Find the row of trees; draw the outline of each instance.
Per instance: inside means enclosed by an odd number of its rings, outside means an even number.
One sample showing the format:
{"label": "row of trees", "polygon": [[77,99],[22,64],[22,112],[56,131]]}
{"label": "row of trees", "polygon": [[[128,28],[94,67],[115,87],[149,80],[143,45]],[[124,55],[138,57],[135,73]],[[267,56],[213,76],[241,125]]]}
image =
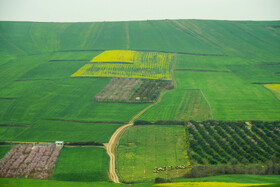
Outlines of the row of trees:
{"label": "row of trees", "polygon": [[0,163],[0,177],[11,178],[21,177],[24,178],[28,178],[47,179],[51,174],[55,166],[58,156],[61,150],[53,145],[47,146],[35,146],[31,145],[18,145],[12,148],[12,150],[7,153]]}
{"label": "row of trees", "polygon": [[204,166],[196,166],[192,168],[191,172],[186,173],[184,177],[191,178],[205,177],[218,175],[231,174],[245,174],[266,175],[279,175],[280,173],[280,160],[274,155],[272,158],[264,163],[260,164],[256,163],[252,164],[246,163],[241,164],[237,164],[237,160],[232,160],[231,164],[230,165]]}
{"label": "row of trees", "polygon": [[186,127],[187,134],[189,134],[190,138],[190,149],[189,151],[191,158],[200,164],[226,164],[232,157],[240,162],[243,160],[247,161],[250,163],[258,162],[263,163],[270,159],[273,155],[280,156],[279,147],[278,141],[279,141],[278,135],[273,131],[268,129],[263,125],[252,125],[252,129],[243,122],[227,122],[225,125],[225,122],[207,121],[199,123],[192,120]]}

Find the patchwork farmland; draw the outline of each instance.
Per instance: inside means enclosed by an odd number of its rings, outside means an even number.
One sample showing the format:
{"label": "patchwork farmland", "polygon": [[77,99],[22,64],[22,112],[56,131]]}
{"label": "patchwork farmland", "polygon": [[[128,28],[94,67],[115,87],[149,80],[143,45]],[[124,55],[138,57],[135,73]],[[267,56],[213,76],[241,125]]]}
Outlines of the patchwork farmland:
{"label": "patchwork farmland", "polygon": [[[69,23],[0,22],[0,176],[0,186],[36,186],[40,185],[57,186],[126,186],[114,182],[151,186],[157,183],[174,181],[183,182],[204,180],[218,182],[222,185],[230,185],[226,182],[247,183],[279,185],[279,151],[280,111],[279,88],[280,81],[279,72],[280,50],[279,21],[253,21],[171,20],[152,21]],[[65,145],[59,152],[53,147],[37,147],[32,145],[52,143],[58,140],[64,141]],[[30,162],[31,154],[38,159]],[[237,180],[235,174],[240,174]]]}

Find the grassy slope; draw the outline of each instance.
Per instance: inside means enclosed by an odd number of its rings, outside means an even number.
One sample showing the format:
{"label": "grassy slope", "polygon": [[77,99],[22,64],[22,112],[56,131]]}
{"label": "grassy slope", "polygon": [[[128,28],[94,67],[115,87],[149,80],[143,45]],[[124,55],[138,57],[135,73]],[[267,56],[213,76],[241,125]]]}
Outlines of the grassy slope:
{"label": "grassy slope", "polygon": [[109,167],[109,159],[106,153],[105,149],[97,147],[72,147],[70,148],[63,148],[61,152],[51,179],[62,181],[85,181],[89,182],[96,181],[108,181],[107,171]]}
{"label": "grassy slope", "polygon": [[5,155],[6,153],[10,151],[11,147],[12,146],[8,146],[4,145],[6,146],[1,146],[0,149],[0,159],[2,159]]}
{"label": "grassy slope", "polygon": [[[274,74],[270,73],[271,68],[257,66],[258,64],[279,63],[280,55],[280,33],[277,29],[273,29],[270,25],[280,25],[280,22],[239,22],[217,21],[181,20],[156,21],[87,23],[38,23],[16,22],[0,22],[0,98],[17,98],[13,100],[0,99],[0,123],[32,125],[26,132],[24,127],[1,127],[0,136],[3,140],[15,140],[52,141],[59,138],[71,141],[85,141],[92,140],[106,142],[112,132],[116,129],[116,125],[108,125],[101,131],[102,124],[82,124],[66,122],[51,122],[44,119],[54,118],[70,120],[105,121],[128,121],[141,110],[148,106],[147,104],[94,103],[93,98],[111,79],[77,79],[69,77],[76,70],[100,52],[82,50],[108,49],[161,50],[177,52],[216,54],[224,54],[228,56],[212,56],[178,55],[177,69],[217,70],[230,72],[205,72],[175,71],[175,78],[178,84],[178,89],[170,92],[164,96],[162,103],[146,112],[141,118],[150,120],[175,119],[180,103],[175,98],[183,97],[186,89],[201,89],[210,103],[214,119],[223,120],[279,120],[280,104],[273,94],[261,85],[249,84],[257,80],[261,80],[278,82],[279,78]],[[246,68],[253,71],[254,77],[237,72]],[[49,62],[56,59],[67,60],[83,59],[86,61],[71,61]],[[279,66],[275,65],[273,72],[280,72]],[[62,50],[77,50],[66,52],[56,52]],[[38,182],[27,180],[33,184]],[[87,134],[81,137],[79,133]],[[101,133],[104,129],[107,133]],[[93,168],[93,172],[99,169]]]}
{"label": "grassy slope", "polygon": [[[143,114],[139,119],[154,121],[164,119],[176,119],[176,113],[178,110],[180,98],[186,89],[201,89],[209,102],[210,103],[213,116],[213,119],[220,120],[248,120],[252,119],[261,120],[278,120],[279,116],[276,114],[280,112],[280,103],[270,92],[261,85],[255,85],[241,79],[234,74],[229,72],[213,72],[191,71],[175,71],[175,79],[178,86],[177,90],[168,92],[163,98],[163,101]],[[180,67],[188,68],[185,65],[193,63],[184,56],[180,55],[175,68]],[[211,59],[209,64],[206,61],[201,69],[205,69],[212,70],[213,61]],[[224,66],[220,65],[217,65],[215,70],[219,70],[224,71]],[[219,58],[217,57],[203,57],[205,59]],[[200,60],[202,57],[198,57]]]}
{"label": "grassy slope", "polygon": [[[117,164],[119,175],[121,176],[121,180],[128,182],[135,181],[145,181],[154,179],[156,177],[165,177],[166,174],[168,177],[180,176],[180,171],[173,170],[172,172],[161,172],[156,174],[152,173],[154,168],[183,165],[187,164],[187,160],[184,156],[184,151],[185,147],[184,140],[184,128],[181,126],[167,126],[147,125],[142,126],[138,126],[132,127],[124,133],[120,140],[118,148],[117,160],[118,166]],[[145,171],[145,177],[144,174],[144,169]]]}
{"label": "grassy slope", "polygon": [[[0,97],[16,97],[17,100],[10,102],[0,100],[0,104],[5,108],[0,110],[1,121],[10,123],[23,122],[37,125],[41,119],[54,118],[107,121],[127,121],[147,105],[93,103],[91,98],[108,83],[108,79],[73,79],[69,78],[72,73],[100,52],[80,50],[99,49],[126,49],[161,50],[193,53],[224,54],[229,55],[224,57],[215,57],[184,55],[178,55],[177,69],[197,69],[230,71],[234,67],[241,69],[245,67],[254,67],[250,64],[279,61],[279,33],[267,26],[280,24],[279,22],[230,22],[226,21],[168,20],[161,21],[120,22],[108,23],[40,23],[0,22],[1,44],[1,75],[0,79],[1,85]],[[279,103],[275,102],[273,95],[269,94],[257,85],[249,85],[246,80],[241,81],[231,73],[217,74],[213,73],[210,81],[208,72],[199,73],[174,71],[178,82],[183,82],[184,86],[178,86],[178,92],[169,93],[163,100],[173,106],[174,110],[169,110],[170,116],[157,115],[161,118],[172,119],[176,118],[176,111],[180,102],[172,101],[173,96],[182,97],[181,89],[201,89],[206,96],[210,103],[214,114],[214,119],[230,120],[245,119],[258,119],[271,120],[278,119]],[[228,94],[231,89],[235,90],[242,89],[244,100],[237,100],[240,94],[236,93],[230,98],[232,106],[225,107],[229,101],[220,96]],[[189,79],[196,75],[208,78],[210,83],[205,85],[203,78],[197,80]],[[80,61],[48,62],[55,59],[65,60],[83,59],[87,61]],[[222,80],[230,78],[233,82],[238,82],[237,85],[224,84]],[[14,80],[56,79],[54,80],[42,80],[18,82]],[[152,116],[158,109],[151,109],[145,113]],[[76,52],[54,52],[58,50],[79,50]],[[264,102],[264,108],[253,104],[258,102]],[[257,90],[258,94],[252,94],[251,88]],[[276,82],[279,77],[270,74]],[[147,117],[142,117],[153,121],[153,117]],[[269,108],[269,114],[265,111]],[[194,86],[189,84],[203,85]]]}

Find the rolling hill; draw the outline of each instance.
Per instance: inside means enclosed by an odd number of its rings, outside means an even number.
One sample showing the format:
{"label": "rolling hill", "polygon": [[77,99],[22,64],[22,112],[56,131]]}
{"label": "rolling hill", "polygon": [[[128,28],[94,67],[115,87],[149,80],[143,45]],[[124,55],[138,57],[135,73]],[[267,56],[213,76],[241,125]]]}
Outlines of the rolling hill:
{"label": "rolling hill", "polygon": [[[142,126],[132,126],[121,135],[117,145],[116,155],[123,155],[115,160],[121,167],[116,169],[118,176],[124,175],[121,182],[148,182],[166,174],[153,175],[154,168],[173,166],[196,164],[213,165],[230,164],[230,159],[239,158],[236,154],[241,153],[241,159],[246,158],[250,164],[265,163],[279,151],[279,130],[280,110],[279,92],[280,78],[280,21],[226,21],[204,20],[167,20],[147,21],[110,22],[58,23],[18,22],[0,22],[0,140],[3,145],[12,141],[25,142],[52,142],[59,140],[70,142],[90,142],[108,143],[113,133],[120,127],[130,122],[133,117],[144,111],[136,120],[142,122]],[[62,181],[97,182],[96,185],[111,185],[107,176],[109,160],[103,149],[95,147],[69,147],[63,148],[51,179]],[[226,132],[229,142],[241,148],[224,149],[219,141]],[[259,142],[255,150],[246,151],[250,139]],[[0,150],[2,156],[10,150],[10,145],[4,146]],[[78,162],[83,159],[80,166],[70,168],[69,163]],[[202,146],[195,141],[207,143],[208,139],[211,147]],[[183,176],[178,174],[168,174],[168,178]],[[175,122],[185,122],[184,128]],[[100,165],[96,166],[95,159],[100,160]],[[167,154],[165,149],[174,149]],[[248,127],[243,124],[252,121]],[[213,124],[220,127],[212,129]],[[158,163],[151,165],[158,158]],[[80,158],[77,152],[83,153]],[[8,181],[0,179],[0,183]],[[168,127],[157,126],[164,124]],[[243,125],[249,129],[242,129]],[[186,127],[191,122],[190,128]]]}

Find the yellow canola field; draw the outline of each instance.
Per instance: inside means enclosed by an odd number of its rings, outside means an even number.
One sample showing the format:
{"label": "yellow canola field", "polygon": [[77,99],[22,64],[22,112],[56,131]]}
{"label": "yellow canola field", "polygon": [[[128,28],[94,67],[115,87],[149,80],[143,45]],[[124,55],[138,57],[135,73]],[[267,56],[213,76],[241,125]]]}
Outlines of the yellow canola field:
{"label": "yellow canola field", "polygon": [[[113,77],[130,78],[153,79],[170,80],[172,79],[171,72],[172,64],[174,60],[174,54],[169,54],[154,52],[140,52],[124,50],[109,50],[111,51],[106,51],[95,57],[90,64],[85,65],[72,75],[72,77]],[[101,62],[111,62],[109,63],[99,63]],[[127,62],[125,63],[118,63],[120,62]]]}
{"label": "yellow canola field", "polygon": [[280,101],[280,84],[265,84],[264,86],[272,91]]}
{"label": "yellow canola field", "polygon": [[236,183],[218,182],[175,182],[173,183],[163,183],[157,184],[154,186],[171,187],[189,187],[187,186],[194,187],[239,187],[256,186],[260,186],[273,185],[269,183]]}
{"label": "yellow canola field", "polygon": [[135,56],[137,52],[136,51],[122,50],[108,50],[95,57],[90,61],[93,62],[120,62],[133,63],[134,59],[134,55]]}

